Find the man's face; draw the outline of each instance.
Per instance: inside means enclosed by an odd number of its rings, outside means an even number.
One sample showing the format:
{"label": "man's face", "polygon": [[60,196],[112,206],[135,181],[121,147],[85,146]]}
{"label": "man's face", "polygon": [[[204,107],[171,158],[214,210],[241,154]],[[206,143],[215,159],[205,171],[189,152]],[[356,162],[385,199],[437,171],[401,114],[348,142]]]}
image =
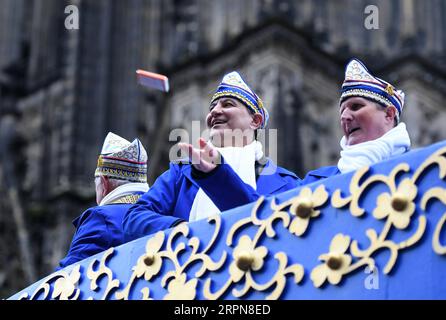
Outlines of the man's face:
{"label": "man's face", "polygon": [[346,141],[346,145],[353,145],[364,142],[374,140],[382,136],[393,127],[393,119],[389,119],[385,108],[376,103],[361,97],[350,97],[343,102],[340,107],[340,115],[341,125]]}
{"label": "man's face", "polygon": [[[234,98],[223,97],[213,102],[210,107],[210,111],[206,118],[207,125],[210,130],[210,135],[214,143],[216,136],[219,141],[224,141],[224,135],[237,130],[237,132],[241,131],[247,136],[244,139],[244,145],[253,141],[254,137],[254,132],[260,125],[257,117],[261,115],[253,115],[244,104]],[[228,146],[224,144],[220,146]]]}

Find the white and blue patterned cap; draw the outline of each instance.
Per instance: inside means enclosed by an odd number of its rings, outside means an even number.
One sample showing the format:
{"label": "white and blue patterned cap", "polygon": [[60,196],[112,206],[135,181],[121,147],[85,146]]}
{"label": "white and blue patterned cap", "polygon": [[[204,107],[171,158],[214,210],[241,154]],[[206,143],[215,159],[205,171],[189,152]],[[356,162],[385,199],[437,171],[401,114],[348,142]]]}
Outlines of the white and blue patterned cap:
{"label": "white and blue patterned cap", "polygon": [[211,104],[216,100],[222,97],[233,97],[237,99],[243,103],[248,109],[254,113],[261,114],[263,119],[262,121],[261,128],[266,128],[269,117],[269,114],[267,110],[264,106],[262,101],[246,83],[242,78],[238,72],[232,71],[224,76],[221,82],[211,100]]}
{"label": "white and blue patterned cap", "polygon": [[102,149],[98,159],[97,167],[95,173],[95,177],[101,176],[105,176],[117,179],[145,183],[147,182],[147,153],[139,139],[135,139],[131,142],[111,132],[109,132],[104,141]]}
{"label": "white and blue patterned cap", "polygon": [[403,91],[397,89],[389,83],[377,77],[373,76],[361,61],[357,59],[353,59],[346,65],[345,74],[345,78],[342,86],[340,104],[349,97],[357,96],[366,98],[379,103],[384,106],[394,106],[397,111],[397,118],[399,119],[404,106],[405,95]]}

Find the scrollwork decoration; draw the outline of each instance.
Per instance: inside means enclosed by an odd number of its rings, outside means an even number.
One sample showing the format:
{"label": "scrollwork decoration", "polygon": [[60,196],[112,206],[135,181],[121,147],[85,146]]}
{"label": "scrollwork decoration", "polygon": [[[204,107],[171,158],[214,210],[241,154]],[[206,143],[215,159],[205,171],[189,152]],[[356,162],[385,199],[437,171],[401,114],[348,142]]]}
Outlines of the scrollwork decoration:
{"label": "scrollwork decoration", "polygon": [[[295,285],[300,284],[304,276],[304,266],[300,264],[289,264],[289,256],[284,252],[275,252],[274,257],[265,242],[275,237],[278,222],[298,241],[304,241],[314,220],[322,215],[329,196],[325,186],[320,183],[314,191],[307,187],[300,188],[299,194],[280,204],[274,197],[269,203],[271,213],[265,218],[259,218],[260,209],[266,202],[263,196],[255,203],[249,216],[239,220],[229,227],[225,238],[222,237],[222,221],[219,215],[208,218],[208,223],[214,226],[213,233],[204,250],[201,238],[192,235],[188,224],[180,224],[168,233],[159,232],[147,240],[144,253],[139,257],[132,268],[128,281],[121,283],[106,264],[113,258],[114,248],[105,251],[99,260],[95,259],[89,266],[86,275],[90,281],[90,290],[99,292],[99,279],[105,277],[106,283],[101,299],[122,299],[137,298],[145,300],[153,299],[150,287],[157,279],[164,290],[163,299],[196,299],[200,289],[204,299],[221,299],[230,293],[236,298],[242,298],[252,291],[268,291],[267,299],[277,299],[282,296],[287,280],[291,276]],[[380,174],[370,175],[369,167],[361,168],[353,174],[346,197],[339,188],[333,192],[329,204],[335,208],[347,208],[353,217],[362,217],[366,213],[359,200],[376,183],[384,184],[388,191],[377,195],[375,205],[369,213],[376,219],[384,222],[381,230],[367,229],[365,233],[369,241],[367,246],[361,245],[349,235],[337,233],[330,240],[328,251],[318,257],[319,262],[310,268],[310,277],[314,286],[320,288],[326,282],[336,286],[348,275],[359,268],[375,266],[374,256],[380,249],[388,250],[390,254],[383,272],[388,275],[395,265],[401,250],[411,247],[418,243],[426,231],[427,220],[424,214],[429,200],[436,199],[446,205],[446,188],[434,187],[421,194],[417,184],[428,168],[437,164],[440,180],[446,177],[446,146],[432,153],[411,176],[410,166],[406,163],[397,164],[388,175]],[[75,265],[70,272],[57,271],[39,285],[31,296],[27,293],[22,294],[18,299],[80,299],[81,265]],[[440,235],[446,226],[446,211],[436,225],[432,241],[433,251],[440,255],[446,255],[446,246],[440,242]],[[262,272],[267,261],[276,261],[276,268],[269,280],[259,283],[256,275]],[[413,221],[417,223],[415,230],[402,241],[396,242],[389,238],[393,227],[395,232],[406,231]],[[221,272],[227,266],[228,277],[218,284],[212,278],[212,272]],[[224,241],[226,248],[218,255],[219,259],[211,258],[209,252]],[[146,281],[139,294],[131,294],[137,281]],[[419,215],[414,215],[417,211],[416,198],[421,197]],[[187,273],[192,265],[198,266],[195,274]],[[166,262],[172,268],[161,273]],[[243,232],[254,227],[254,232],[248,235]],[[403,173],[402,179],[396,179]]]}
{"label": "scrollwork decoration", "polygon": [[[435,228],[434,233],[432,240],[432,245],[434,252],[440,255],[446,255],[446,245],[442,245],[440,241],[440,234],[446,222],[446,211],[439,220]],[[439,200],[446,205],[446,189],[444,188],[436,187],[431,189],[427,192],[426,192],[421,200],[421,208],[425,211],[427,204],[430,200],[435,198]]]}
{"label": "scrollwork decoration", "polygon": [[[70,273],[63,270],[55,272],[47,278],[36,288],[31,296],[27,293],[22,294],[19,298],[19,300],[34,300],[38,298],[41,300],[51,299],[64,300],[77,300],[80,295],[80,291],[78,285],[81,275],[80,269],[80,265],[75,265],[72,269]],[[52,291],[51,283],[54,282]]]}
{"label": "scrollwork decoration", "polygon": [[219,290],[212,292],[211,287],[211,279],[207,279],[204,286],[203,294],[205,298],[214,300],[220,298],[228,289],[233,283],[238,283],[243,279],[245,280],[243,288],[239,290],[233,289],[232,294],[237,298],[241,297],[248,293],[251,289],[258,291],[263,291],[275,286],[274,290],[265,299],[278,299],[282,293],[286,282],[286,276],[289,274],[293,275],[294,283],[297,284],[302,280],[304,273],[303,265],[297,264],[287,266],[288,262],[287,255],[283,252],[276,253],[274,257],[279,262],[279,266],[275,274],[267,283],[261,284],[257,283],[253,277],[253,273],[261,269],[268,254],[268,249],[263,246],[258,246],[259,240],[265,235],[272,238],[276,235],[273,226],[274,220],[281,220],[284,227],[288,227],[290,223],[290,215],[284,209],[293,205],[293,201],[288,201],[278,206],[273,198],[270,208],[274,210],[270,216],[262,220],[257,217],[258,211],[264,201],[264,197],[260,197],[253,208],[250,217],[240,220],[232,226],[228,234],[226,242],[228,246],[232,246],[235,233],[247,225],[252,224],[258,227],[257,231],[253,239],[246,235],[241,236],[232,254],[233,260],[229,268],[230,276],[227,281]]}
{"label": "scrollwork decoration", "polygon": [[103,295],[102,300],[106,300],[112,290],[119,287],[120,282],[118,279],[114,279],[112,270],[106,266],[106,262],[109,257],[114,253],[114,248],[109,248],[111,249],[106,250],[102,256],[98,270],[94,271],[93,269],[97,262],[95,259],[89,266],[87,272],[87,276],[90,280],[90,289],[95,291],[99,288],[97,282],[100,277],[105,276],[107,277],[107,286]]}
{"label": "scrollwork decoration", "polygon": [[[366,234],[370,241],[369,247],[364,250],[360,249],[357,241],[348,239],[349,245],[345,245],[342,254],[345,259],[341,262],[332,264],[335,256],[340,254],[332,251],[318,258],[326,263],[317,266],[312,270],[311,277],[315,286],[319,287],[328,279],[331,284],[338,284],[341,277],[364,265],[374,266],[373,254],[382,248],[390,250],[390,257],[384,269],[385,274],[390,273],[397,260],[399,251],[414,245],[421,239],[426,229],[426,218],[423,214],[418,216],[418,227],[414,234],[404,241],[397,243],[387,238],[392,227],[403,231],[409,226],[416,207],[414,202],[418,192],[416,183],[428,167],[436,164],[439,168],[439,176],[442,180],[446,175],[446,160],[444,156],[446,152],[446,148],[440,148],[423,162],[410,178],[405,178],[397,186],[396,179],[398,174],[411,172],[408,163],[402,163],[396,166],[388,176],[377,174],[370,176],[361,183],[365,175],[369,171],[369,167],[364,167],[356,171],[351,180],[349,188],[350,196],[342,197],[340,189],[334,191],[331,200],[331,205],[335,208],[342,208],[348,205],[350,213],[356,217],[362,216],[366,211],[359,206],[359,199],[373,183],[384,183],[389,189],[391,193],[383,192],[377,198],[377,203],[372,215],[379,220],[386,219],[384,226],[379,235],[375,229],[367,229]],[[427,201],[435,196],[446,204],[445,190],[440,190],[435,187],[426,192],[421,202],[421,209],[425,210]],[[446,219],[444,215],[437,225],[433,239],[433,249],[439,254],[446,254],[446,248],[439,243],[439,234]],[[348,243],[346,236],[339,234],[332,239],[332,246],[344,239],[344,244]],[[345,268],[331,268],[339,264]],[[350,265],[353,258],[357,258],[355,262]],[[350,254],[345,252],[350,248]],[[348,268],[346,261],[350,261]],[[345,253],[349,257],[347,260]]]}

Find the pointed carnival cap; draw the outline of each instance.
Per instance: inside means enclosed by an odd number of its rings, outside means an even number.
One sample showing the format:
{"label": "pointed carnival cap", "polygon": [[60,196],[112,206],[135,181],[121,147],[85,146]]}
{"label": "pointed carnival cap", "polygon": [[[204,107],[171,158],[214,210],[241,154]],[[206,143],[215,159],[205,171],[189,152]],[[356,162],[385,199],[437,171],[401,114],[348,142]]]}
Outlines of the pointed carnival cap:
{"label": "pointed carnival cap", "polygon": [[366,98],[379,103],[384,106],[394,106],[397,111],[397,116],[398,122],[404,106],[405,95],[403,91],[397,89],[389,83],[372,75],[363,63],[357,59],[353,59],[346,65],[345,74],[345,79],[342,85],[342,90],[340,102],[341,103],[348,98],[353,96],[357,96]]}
{"label": "pointed carnival cap", "polygon": [[101,153],[99,156],[95,173],[95,177],[102,176],[106,176],[112,178],[134,182],[138,182],[147,183],[147,153],[139,139],[135,139],[131,142],[111,132],[109,132],[104,141]]}
{"label": "pointed carnival cap", "polygon": [[216,100],[222,97],[233,97],[237,99],[243,103],[248,109],[254,113],[260,114],[263,118],[262,123],[260,128],[265,128],[267,124],[269,117],[268,111],[264,108],[262,100],[259,98],[243,80],[239,73],[235,71],[229,73],[224,76],[216,91],[211,100],[211,104]]}

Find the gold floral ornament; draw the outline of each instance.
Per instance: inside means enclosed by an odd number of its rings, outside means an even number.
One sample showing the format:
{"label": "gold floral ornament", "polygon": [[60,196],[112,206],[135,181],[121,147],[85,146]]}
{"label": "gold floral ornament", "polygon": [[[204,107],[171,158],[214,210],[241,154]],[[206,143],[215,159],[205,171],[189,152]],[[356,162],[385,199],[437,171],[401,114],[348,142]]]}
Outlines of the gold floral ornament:
{"label": "gold floral ornament", "polygon": [[294,198],[289,210],[294,217],[289,227],[289,231],[295,235],[300,236],[304,234],[308,227],[311,218],[319,217],[320,213],[320,210],[316,210],[314,209],[322,205],[326,202],[328,198],[328,194],[325,189],[324,185],[320,185],[313,193],[310,188],[306,187],[301,190],[299,195]]}
{"label": "gold floral ornament", "polygon": [[[133,284],[135,280],[144,276],[145,281],[149,281],[158,274],[161,268],[162,264],[162,256],[160,250],[164,242],[165,236],[164,232],[160,231],[148,240],[146,244],[146,250],[144,254],[138,258],[136,265],[132,268],[133,272],[130,279],[127,284],[125,288],[115,293],[116,299],[121,300],[128,300],[130,295],[130,291]],[[146,287],[141,290],[142,296],[142,300],[150,300],[150,291],[148,287]]]}
{"label": "gold floral ornament", "polygon": [[311,274],[311,278],[315,287],[320,287],[327,279],[331,284],[336,285],[340,282],[344,274],[348,273],[349,267],[352,261],[352,257],[348,254],[345,254],[349,247],[350,243],[350,237],[342,234],[337,234],[331,241],[329,253],[319,256],[319,260],[326,262],[319,265],[312,270]]}
{"label": "gold floral ornament", "polygon": [[[407,178],[401,181],[399,185],[396,184],[396,176],[402,172],[410,172],[410,166],[406,163],[401,163],[394,167],[388,176],[380,174],[372,175],[363,181],[364,175],[369,171],[369,167],[365,167],[358,169],[352,178],[349,187],[350,195],[346,197],[341,196],[341,190],[337,189],[332,195],[331,201],[333,208],[341,208],[349,204],[349,211],[355,217],[360,217],[365,213],[365,209],[359,206],[359,200],[372,184],[379,182],[384,184],[390,189],[390,193],[386,192],[381,194],[377,197],[377,205],[373,212],[374,219],[386,219],[383,229],[378,232],[374,229],[367,229],[366,234],[370,241],[370,245],[362,250],[357,240],[351,241],[350,250],[351,257],[359,258],[343,272],[343,276],[367,264],[371,270],[374,266],[375,262],[372,256],[380,250],[385,249],[389,251],[390,255],[388,261],[383,270],[383,274],[389,274],[393,268],[397,260],[400,250],[408,248],[415,244],[421,239],[426,228],[426,218],[423,214],[417,217],[418,226],[413,234],[408,238],[397,243],[388,238],[390,232],[393,226],[398,229],[405,229],[410,223],[415,210],[415,205],[414,201],[418,191],[415,183],[425,169],[434,163],[440,164],[440,175],[442,179],[446,174],[446,170],[442,168],[442,164],[446,164],[446,160],[439,155],[445,153],[446,147],[442,150],[438,151],[421,164],[411,178]],[[315,276],[315,286],[322,284],[321,280]],[[321,266],[320,270],[324,270]]]}
{"label": "gold floral ornament", "polygon": [[257,247],[257,243],[265,236],[269,238],[273,238],[277,235],[274,229],[275,222],[280,221],[285,228],[288,228],[290,221],[290,215],[284,209],[289,207],[292,203],[292,199],[278,205],[273,197],[270,206],[273,211],[272,214],[265,219],[258,219],[257,214],[265,199],[262,195],[253,207],[251,212],[251,216],[241,219],[232,226],[226,238],[226,243],[228,247],[232,247],[235,234],[247,226],[253,226],[257,227],[257,231],[252,239],[246,235],[241,236],[232,252],[233,260],[229,267],[229,271],[230,275],[224,285],[220,286],[216,291],[211,288],[212,280],[210,277],[204,282],[203,293],[204,298],[213,300],[220,299],[227,290],[235,283],[240,283],[243,278],[244,280],[239,288],[233,288],[232,295],[237,298],[241,298],[251,290],[259,291],[264,291],[272,289],[266,299],[271,300],[279,298],[284,291],[287,281],[287,276],[291,275],[295,284],[301,283],[304,273],[303,265],[297,264],[288,265],[288,257],[285,252],[275,252],[274,257],[278,263],[278,268],[268,282],[258,283],[253,277],[254,272],[261,270],[268,252],[267,248],[264,246]]}
{"label": "gold floral ornament", "polygon": [[377,219],[382,219],[387,217],[390,222],[398,229],[404,229],[409,225],[411,217],[415,211],[415,207],[414,200],[417,194],[417,187],[410,178],[408,178],[403,180],[397,188],[392,194],[383,193],[377,197],[377,206],[373,212],[373,216]]}
{"label": "gold floral ornament", "polygon": [[159,252],[163,244],[165,235],[162,231],[160,231],[147,241],[146,248],[146,253],[139,258],[134,270],[137,278],[141,278],[144,274],[144,278],[147,282],[154,276],[158,274],[161,268],[162,264],[162,258]]}
{"label": "gold floral ornament", "polygon": [[192,279],[186,282],[186,274],[184,273],[178,277],[170,281],[168,285],[168,294],[164,298],[164,300],[194,300],[196,295],[196,288],[198,280],[197,278]]}
{"label": "gold floral ornament", "polygon": [[246,235],[241,237],[237,246],[233,252],[233,256],[234,260],[231,264],[229,270],[231,277],[234,282],[237,282],[241,280],[245,274],[251,270],[256,271],[260,270],[263,266],[264,260],[268,252],[267,248],[263,246],[255,248],[254,242]]}
{"label": "gold floral ornament", "polygon": [[80,291],[77,287],[80,277],[80,265],[76,265],[73,269],[69,275],[57,279],[54,285],[54,290],[52,294],[52,299],[60,298],[58,300],[75,300],[79,297]]}
{"label": "gold floral ornament", "polygon": [[[166,241],[166,235],[162,230],[148,239],[146,246],[146,251],[137,261],[136,265],[132,268],[133,272],[125,288],[115,294],[116,299],[129,299],[130,295],[130,291],[135,282],[144,276],[144,278],[147,282],[151,282],[153,277],[158,276],[164,260],[168,260],[172,262],[173,266],[173,270],[163,272],[161,280],[161,287],[168,289],[169,293],[166,298],[167,300],[170,296],[177,297],[181,292],[182,298],[180,299],[196,295],[195,289],[196,283],[200,277],[208,271],[212,271],[219,270],[224,264],[227,256],[226,252],[223,253],[220,260],[216,262],[212,260],[207,253],[213,246],[218,237],[219,232],[221,225],[221,219],[219,214],[208,218],[208,222],[215,224],[215,229],[212,238],[204,250],[199,250],[200,240],[196,237],[190,238],[187,244],[192,250],[186,262],[181,262],[179,255],[186,250],[186,243],[178,241],[176,245],[174,240],[179,236],[187,238],[189,234],[189,226],[186,224],[181,224],[172,229]],[[195,274],[195,279],[187,282],[182,277],[188,267],[198,262],[202,264],[200,269]],[[149,295],[150,293],[149,288],[145,287],[141,291],[144,300],[150,299]],[[161,249],[165,241],[165,247],[163,251]],[[168,281],[172,278],[176,279]],[[188,290],[183,292],[180,290]]]}

